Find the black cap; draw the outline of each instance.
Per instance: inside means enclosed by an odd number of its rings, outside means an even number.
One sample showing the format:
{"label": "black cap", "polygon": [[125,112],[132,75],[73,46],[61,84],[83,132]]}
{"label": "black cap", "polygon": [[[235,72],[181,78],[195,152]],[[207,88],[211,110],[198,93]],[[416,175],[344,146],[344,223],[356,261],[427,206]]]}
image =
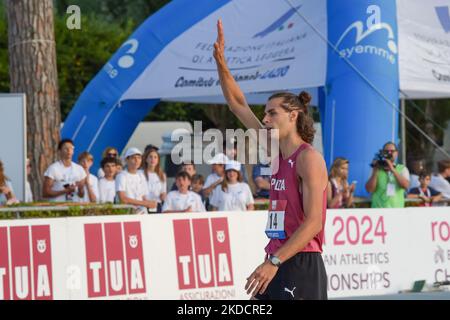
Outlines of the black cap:
{"label": "black cap", "polygon": [[150,150],[153,150],[158,151],[159,149],[159,148],[152,144],[148,144],[145,148],[144,153]]}

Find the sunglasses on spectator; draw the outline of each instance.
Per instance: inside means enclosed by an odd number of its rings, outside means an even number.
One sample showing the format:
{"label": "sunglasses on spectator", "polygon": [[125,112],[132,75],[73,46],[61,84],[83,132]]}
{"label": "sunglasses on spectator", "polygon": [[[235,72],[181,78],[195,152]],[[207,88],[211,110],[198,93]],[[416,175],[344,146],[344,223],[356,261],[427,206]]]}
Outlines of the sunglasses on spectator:
{"label": "sunglasses on spectator", "polygon": [[108,153],[107,156],[112,157],[116,157],[117,155],[117,153]]}

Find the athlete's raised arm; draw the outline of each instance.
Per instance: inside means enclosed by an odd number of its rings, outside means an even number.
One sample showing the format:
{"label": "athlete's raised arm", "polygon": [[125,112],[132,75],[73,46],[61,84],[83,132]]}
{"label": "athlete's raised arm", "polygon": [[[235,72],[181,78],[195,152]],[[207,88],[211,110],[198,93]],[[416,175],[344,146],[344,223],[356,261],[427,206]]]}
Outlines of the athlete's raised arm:
{"label": "athlete's raised arm", "polygon": [[224,53],[225,49],[225,44],[223,28],[221,20],[218,20],[217,25],[217,32],[218,34],[216,42],[214,44],[214,50],[213,55],[215,59],[217,66],[219,78],[224,96],[230,109],[247,128],[258,129],[263,128],[261,123],[249,107],[242,91],[232,75],[227,65]]}

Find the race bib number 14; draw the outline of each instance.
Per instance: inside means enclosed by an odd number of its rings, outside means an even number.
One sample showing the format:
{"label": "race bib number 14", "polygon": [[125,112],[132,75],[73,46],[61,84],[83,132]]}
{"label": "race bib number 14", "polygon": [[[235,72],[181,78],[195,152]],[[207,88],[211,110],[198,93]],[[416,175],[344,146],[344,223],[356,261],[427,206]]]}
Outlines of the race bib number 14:
{"label": "race bib number 14", "polygon": [[268,218],[265,232],[268,238],[277,239],[286,239],[286,234],[284,229],[284,225],[285,213],[287,205],[287,200],[272,200],[269,205]]}

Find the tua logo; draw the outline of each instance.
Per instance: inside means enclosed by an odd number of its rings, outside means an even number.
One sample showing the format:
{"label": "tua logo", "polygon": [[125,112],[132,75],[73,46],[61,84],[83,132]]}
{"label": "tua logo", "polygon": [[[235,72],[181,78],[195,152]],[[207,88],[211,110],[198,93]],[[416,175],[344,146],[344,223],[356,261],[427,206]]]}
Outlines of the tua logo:
{"label": "tua logo", "polygon": [[141,233],[140,222],[128,222],[122,223],[119,222],[115,223],[105,223],[85,224],[84,228],[86,251],[86,268],[88,285],[87,286],[89,298],[146,293],[143,251]]}
{"label": "tua logo", "polygon": [[280,179],[272,178],[271,181],[271,188],[276,191],[282,191],[286,190],[285,184],[285,180],[284,179]]}
{"label": "tua logo", "polygon": [[227,218],[212,218],[210,219],[192,219],[174,220],[173,223],[175,239],[179,290],[188,289],[229,286],[233,285],[233,274]]}
{"label": "tua logo", "polygon": [[[395,56],[398,52],[394,34],[392,27],[387,23],[381,21],[381,10],[379,6],[375,5],[370,5],[366,11],[369,15],[366,21],[366,31],[363,21],[356,21],[347,28],[336,43],[336,47],[339,51],[341,58],[350,58],[355,55],[368,54],[376,55],[388,60],[392,64],[394,64],[396,60]],[[379,31],[387,33],[387,43],[386,43],[388,50],[379,46],[374,44],[370,45],[359,45],[363,40],[374,33]],[[340,50],[341,43],[353,29],[356,33],[354,45]]]}
{"label": "tua logo", "polygon": [[42,226],[26,226],[0,227],[0,300],[53,300],[52,266],[50,232],[49,225]]}

